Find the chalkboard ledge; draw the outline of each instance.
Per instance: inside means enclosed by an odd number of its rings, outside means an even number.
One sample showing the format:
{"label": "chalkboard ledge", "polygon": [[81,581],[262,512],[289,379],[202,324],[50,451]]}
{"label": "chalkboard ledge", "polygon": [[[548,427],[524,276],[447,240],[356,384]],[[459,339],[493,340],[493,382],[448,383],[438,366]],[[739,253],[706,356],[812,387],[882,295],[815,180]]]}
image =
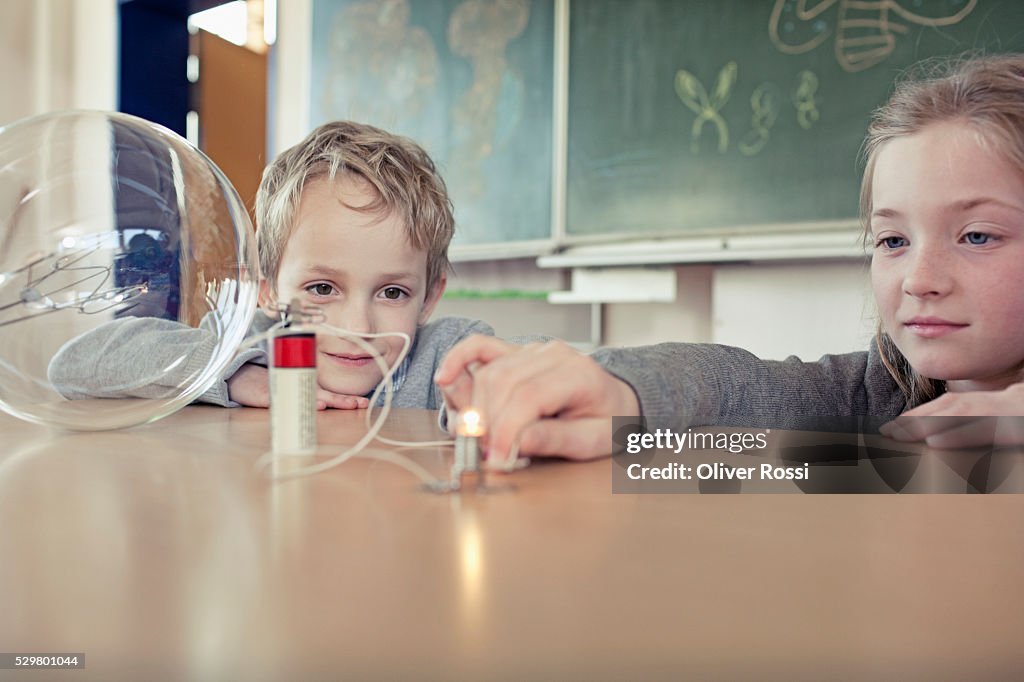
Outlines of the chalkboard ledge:
{"label": "chalkboard ledge", "polygon": [[449,257],[452,262],[467,262],[493,260],[499,260],[534,257],[552,253],[556,247],[556,242],[552,239],[543,239],[539,240],[527,240],[515,242],[505,242],[489,244],[452,245],[449,250]]}
{"label": "chalkboard ledge", "polygon": [[547,298],[549,303],[563,304],[600,303],[670,303],[676,301],[677,287],[677,271],[671,267],[646,267],[573,268],[571,279],[571,290],[551,292]]}
{"label": "chalkboard ledge", "polygon": [[717,263],[751,261],[865,259],[867,255],[859,225],[851,221],[845,229],[814,232],[805,231],[785,233],[629,241],[568,247],[560,253],[540,256],[536,264],[542,268],[567,268],[696,263]]}

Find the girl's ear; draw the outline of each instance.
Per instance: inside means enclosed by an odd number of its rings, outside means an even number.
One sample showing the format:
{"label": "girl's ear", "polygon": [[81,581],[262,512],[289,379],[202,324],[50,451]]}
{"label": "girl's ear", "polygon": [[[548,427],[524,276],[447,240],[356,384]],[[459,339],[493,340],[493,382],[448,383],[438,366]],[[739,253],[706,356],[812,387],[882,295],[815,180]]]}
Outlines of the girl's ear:
{"label": "girl's ear", "polygon": [[447,278],[447,274],[443,271],[438,281],[428,293],[425,299],[418,318],[418,325],[424,325],[430,317],[440,300],[446,288]]}

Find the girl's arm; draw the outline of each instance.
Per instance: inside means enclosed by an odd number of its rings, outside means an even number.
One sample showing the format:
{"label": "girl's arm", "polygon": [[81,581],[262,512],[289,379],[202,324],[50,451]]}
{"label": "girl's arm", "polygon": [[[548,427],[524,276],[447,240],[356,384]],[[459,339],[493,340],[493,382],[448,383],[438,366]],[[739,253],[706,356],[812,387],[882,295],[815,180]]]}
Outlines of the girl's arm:
{"label": "girl's arm", "polygon": [[1024,445],[1024,383],[1016,383],[1003,390],[947,393],[934,400],[909,411],[881,428],[882,434],[901,441],[924,441],[928,446],[940,449],[956,449],[997,445]]}

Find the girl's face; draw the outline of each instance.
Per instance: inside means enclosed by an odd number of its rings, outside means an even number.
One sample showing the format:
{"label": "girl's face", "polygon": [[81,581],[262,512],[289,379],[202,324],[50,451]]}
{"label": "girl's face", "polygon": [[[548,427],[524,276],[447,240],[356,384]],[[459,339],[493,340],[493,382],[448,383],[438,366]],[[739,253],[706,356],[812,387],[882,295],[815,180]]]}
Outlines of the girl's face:
{"label": "girl's face", "polygon": [[889,141],[879,150],[873,176],[871,235],[874,246],[871,269],[873,287],[883,327],[916,371],[928,378],[946,381],[950,391],[999,389],[1024,378],[1024,174],[998,155],[969,124],[948,122],[929,126],[918,133]]}

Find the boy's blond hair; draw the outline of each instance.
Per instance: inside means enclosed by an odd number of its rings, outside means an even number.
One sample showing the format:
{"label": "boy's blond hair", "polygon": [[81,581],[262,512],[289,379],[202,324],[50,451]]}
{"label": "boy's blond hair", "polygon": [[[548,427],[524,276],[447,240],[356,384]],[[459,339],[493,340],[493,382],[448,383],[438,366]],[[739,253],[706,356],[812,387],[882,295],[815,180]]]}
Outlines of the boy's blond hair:
{"label": "boy's blond hair", "polygon": [[423,148],[411,140],[367,125],[349,121],[336,121],[319,126],[301,142],[283,152],[265,169],[256,197],[257,244],[262,275],[274,289],[282,255],[291,232],[301,194],[307,182],[322,177],[333,179],[341,175],[364,181],[372,188],[378,198],[367,206],[351,208],[383,216],[394,214],[401,217],[411,246],[427,253],[427,289],[428,295],[450,266],[447,250],[454,231],[453,211],[446,187],[433,162]]}
{"label": "boy's blond hair", "polygon": [[[998,56],[977,56],[924,62],[898,83],[888,102],[874,112],[862,151],[867,161],[861,188],[860,210],[866,241],[871,239],[873,174],[879,152],[890,140],[914,134],[933,124],[954,121],[966,123],[978,133],[981,141],[1006,158],[1016,168],[1024,174],[1024,55],[1009,54]],[[913,406],[929,401],[945,391],[943,382],[921,376],[911,365],[879,324],[876,337],[883,363]]]}

